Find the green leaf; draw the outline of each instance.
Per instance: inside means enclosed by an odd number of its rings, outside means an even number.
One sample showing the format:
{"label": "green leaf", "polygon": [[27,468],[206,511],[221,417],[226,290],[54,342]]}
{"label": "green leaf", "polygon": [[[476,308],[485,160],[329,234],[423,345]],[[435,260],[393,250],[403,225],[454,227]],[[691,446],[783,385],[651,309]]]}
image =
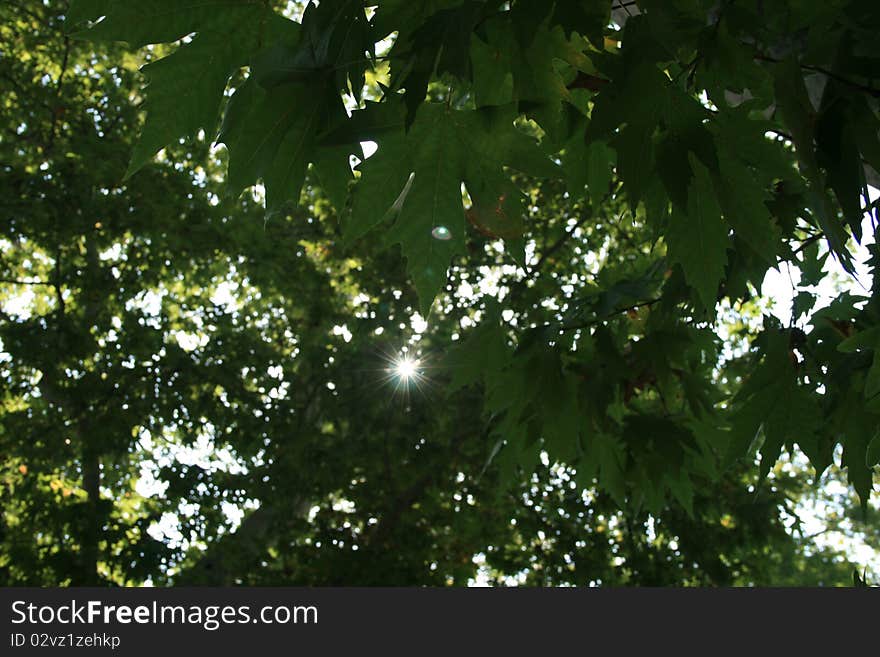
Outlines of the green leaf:
{"label": "green leaf", "polygon": [[795,320],[797,320],[802,316],[808,314],[815,304],[817,300],[817,296],[809,292],[800,291],[795,297],[792,303],[792,314]]}
{"label": "green leaf", "polygon": [[[737,458],[743,456],[759,431],[763,431],[764,441],[761,447],[761,477],[765,477],[786,443],[803,443],[811,446],[822,420],[822,411],[816,398],[809,389],[800,384],[788,345],[789,332],[774,330],[764,332],[763,337],[766,344],[763,357],[759,365],[737,395],[733,417],[733,433],[728,458]],[[814,467],[821,472],[828,464],[813,462]],[[808,456],[814,451],[807,448]]]}
{"label": "green leaf", "polygon": [[825,276],[824,266],[829,254],[827,251],[819,256],[819,243],[814,241],[802,249],[801,261],[799,265],[801,273],[801,285],[818,285]]}
{"label": "green leaf", "polygon": [[772,266],[776,266],[777,252],[781,238],[781,232],[771,216],[765,202],[767,194],[759,185],[750,170],[725,151],[720,151],[719,156],[720,174],[717,179],[718,199],[725,218],[734,229],[736,235],[746,243],[767,263]]}
{"label": "green leaf", "polygon": [[390,136],[383,141],[380,150],[358,166],[361,176],[359,183],[355,187],[352,198],[352,210],[343,220],[343,236],[347,246],[364,235],[380,223],[398,215],[411,185],[412,167],[404,139],[399,136],[392,138]]}
{"label": "green leaf", "polygon": [[603,47],[603,33],[610,20],[611,4],[600,0],[558,0],[554,5],[551,21],[562,26],[568,36],[574,31],[589,39],[598,49]]}
{"label": "green leaf", "polygon": [[534,139],[518,129],[514,125],[518,115],[514,105],[488,107],[472,112],[460,112],[450,114],[455,120],[458,137],[469,142],[468,146],[462,146],[465,154],[467,171],[473,176],[500,170],[499,164],[533,177],[542,178],[560,178],[563,174],[561,168],[550,158],[548,154]]}
{"label": "green leaf", "polygon": [[322,188],[339,215],[343,214],[349,195],[349,185],[353,178],[350,162],[350,148],[346,146],[339,146],[330,148],[317,148],[312,164],[318,184]]}
{"label": "green leaf", "polygon": [[767,410],[763,425],[765,440],[762,446],[761,477],[765,476],[777,460],[782,449],[788,440],[794,442],[806,439],[815,432],[821,421],[821,411],[814,397],[804,388],[798,385],[795,379],[780,377],[780,383],[763,393],[772,399],[773,403]]}
{"label": "green leaf", "polygon": [[866,376],[864,394],[867,403],[876,404],[879,395],[880,397],[880,339],[875,345],[872,365]]}
{"label": "green leaf", "polygon": [[838,343],[837,350],[844,353],[851,353],[859,351],[873,351],[872,363],[865,376],[864,395],[867,404],[875,403],[880,393],[880,327],[875,326],[855,334]]}
{"label": "green leaf", "polygon": [[[367,57],[374,55],[374,39],[362,5],[358,0],[341,0],[337,2],[320,4],[309,3],[304,12],[300,37],[296,42],[271,40],[272,45],[264,49],[254,62],[252,73],[255,80],[265,88],[296,82],[316,84],[316,80],[339,91],[351,93],[358,100],[364,84]],[[263,39],[268,37],[264,28],[260,35]]]}
{"label": "green leaf", "polygon": [[682,506],[690,517],[694,518],[694,512],[693,503],[695,494],[693,484],[689,476],[685,473],[679,473],[678,475],[670,474],[666,476],[664,481],[675,498]]}
{"label": "green leaf", "polygon": [[614,155],[613,151],[603,141],[593,141],[586,150],[587,186],[594,209],[598,208],[609,193],[613,175]]}
{"label": "green leaf", "polygon": [[659,121],[668,113],[669,100],[668,79],[653,65],[646,63],[637,64],[624,75],[614,78],[596,95],[591,113],[591,121],[587,136],[589,142],[595,139],[607,139],[620,125],[638,126],[641,130],[653,132]]}
{"label": "green leaf", "polygon": [[870,442],[866,451],[866,466],[870,469],[877,465],[880,465],[880,432],[878,432]]}
{"label": "green leaf", "polygon": [[863,510],[867,508],[868,501],[873,488],[873,467],[872,458],[869,454],[878,436],[876,416],[865,411],[864,404],[857,393],[851,392],[838,406],[832,420],[836,421],[836,428],[842,435],[843,450],[840,464],[847,469],[847,477],[859,496]]}
{"label": "green leaf", "polygon": [[576,398],[576,385],[574,377],[563,369],[558,353],[554,350],[550,353],[541,353],[531,358],[525,371],[541,423],[542,436],[547,450],[553,459],[566,463],[574,462],[580,450],[579,439],[584,416],[579,410]]}
{"label": "green leaf", "polygon": [[491,105],[502,105],[513,101],[513,69],[511,61],[512,36],[509,30],[505,30],[506,25],[490,19],[484,27],[487,36],[485,41],[477,36],[472,38],[470,46],[471,50],[470,54],[476,106],[480,107]]}
{"label": "green leaf", "polygon": [[459,342],[451,349],[444,362],[451,374],[451,379],[448,390],[452,392],[468,385],[484,380],[503,368],[510,354],[503,329],[497,322],[487,318],[467,338]]}
{"label": "green leaf", "polygon": [[586,44],[581,40],[574,38],[568,39],[560,26],[552,27],[545,21],[536,23],[525,8],[515,5],[512,11],[514,26],[507,29],[512,32],[500,43],[508,48],[513,76],[514,97],[529,117],[537,121],[552,140],[561,140],[565,139],[563,102],[576,103],[562,73],[571,76],[577,71],[596,73],[590,62],[583,52]]}
{"label": "green leaf", "polygon": [[[559,176],[560,170],[533,141],[514,127],[515,110],[512,106],[489,107],[474,111],[453,110],[440,103],[427,103],[422,106],[410,130],[404,133],[403,125],[383,128],[385,136],[378,151],[359,166],[361,177],[354,191],[351,216],[344,224],[345,240],[350,242],[385,220],[396,219],[386,235],[387,243],[400,243],[419,296],[422,311],[427,313],[435,295],[445,284],[448,266],[454,254],[463,252],[465,227],[461,184],[465,184],[478,202],[477,212],[502,212],[502,224],[487,223],[485,227],[500,229],[511,238],[518,238],[522,219],[512,215],[523,210],[516,191],[501,168],[506,165],[534,175]],[[442,228],[442,239],[438,239],[437,228]]]}
{"label": "green leaf", "polygon": [[694,156],[690,155],[690,163],[695,175],[689,187],[687,213],[674,212],[666,238],[671,259],[682,266],[688,284],[695,289],[704,307],[710,310],[714,309],[720,281],[723,277],[728,243],[727,228],[721,218],[721,212],[708,171]]}
{"label": "green leaf", "polygon": [[823,100],[830,97],[834,100],[827,101],[818,118],[816,134],[818,164],[827,171],[827,183],[833,190],[854,236],[860,240],[863,215],[861,198],[868,199],[868,193],[863,166],[856,134],[853,128],[854,118],[846,92],[836,92],[837,83],[832,81],[826,87]]}
{"label": "green leaf", "polygon": [[756,117],[746,108],[740,107],[723,110],[713,116],[711,127],[714,133],[714,139],[719,151],[719,158],[726,157],[728,161],[733,160],[736,165],[745,164],[761,189],[767,190],[780,180],[791,180],[796,174],[795,167],[796,159],[795,154],[789,149],[781,148],[778,141],[768,138],[767,133],[777,128],[773,122]]}
{"label": "green leaf", "polygon": [[676,133],[666,133],[660,139],[656,148],[656,162],[653,167],[657,170],[670,200],[682,210],[686,211],[688,199],[688,189],[693,177],[688,158],[689,151],[683,140]]}
{"label": "green leaf", "polygon": [[617,504],[623,507],[626,502],[626,482],[624,476],[624,470],[626,463],[626,454],[621,445],[614,437],[598,433],[594,433],[587,441],[588,445],[587,449],[590,461],[594,460],[598,465],[598,478],[600,486],[610,494]]}
{"label": "green leaf", "polygon": [[872,327],[872,328],[861,331],[845,339],[838,344],[837,350],[843,353],[851,353],[863,350],[874,350],[880,342],[880,327]]}
{"label": "green leaf", "polygon": [[324,108],[315,98],[315,90],[309,86],[297,83],[281,85],[265,90],[249,80],[236,91],[231,100],[218,141],[225,143],[230,153],[228,183],[232,190],[239,191],[262,178],[266,184],[267,208],[269,212],[277,211],[287,200],[298,202],[307,167],[314,154],[316,132]]}
{"label": "green leaf", "polygon": [[463,79],[470,77],[470,44],[474,26],[484,8],[484,4],[473,0],[465,0],[460,6],[440,10],[430,16],[410,34],[399,35],[389,55],[392,61],[392,82],[395,89],[405,88],[404,101],[407,109],[406,124],[408,129],[415,119],[417,110],[425,99],[429,82],[436,75],[448,73]]}
{"label": "green leaf", "polygon": [[624,184],[624,188],[631,208],[634,211],[639,202],[643,197],[650,180],[655,161],[654,156],[653,130],[639,125],[628,125],[612,143],[617,152],[618,172]]}
{"label": "green leaf", "polygon": [[[464,169],[463,153],[458,145],[456,132],[443,107],[435,105],[424,105],[418,113],[424,122],[412,134],[418,141],[418,147],[412,155],[414,166],[412,185],[406,196],[396,220],[386,235],[388,243],[400,243],[407,262],[407,268],[419,296],[421,314],[427,315],[436,294],[445,284],[452,256],[463,251],[465,226],[461,191],[462,173]],[[446,239],[439,239],[434,235],[437,228],[445,229]],[[361,184],[371,184],[371,180],[362,178]]]}
{"label": "green leaf", "polygon": [[[178,138],[193,135],[200,129],[204,128],[211,134],[218,118],[219,108],[231,69],[241,60],[241,53],[231,48],[219,53],[222,59],[217,65],[205,71],[204,62],[216,52],[219,44],[199,35],[192,42],[181,47],[172,55],[144,67],[143,72],[149,83],[145,105],[148,115],[138,142],[134,149],[125,177],[129,177],[149,161],[158,151]],[[223,38],[222,43],[231,43]]]}
{"label": "green leaf", "polygon": [[170,41],[197,30],[191,41],[179,47],[168,56],[147,64],[142,70],[148,82],[145,106],[147,118],[125,175],[126,179],[151,160],[159,150],[181,138],[193,137],[201,129],[211,136],[215,134],[221,104],[229,77],[259,49],[264,39],[291,41],[297,38],[299,26],[266,8],[245,4],[230,8],[228,2],[170,2],[152,1],[132,3],[108,1],[94,3],[76,2],[68,20],[73,23],[103,15],[104,19],[79,35],[92,39],[124,40],[136,47],[149,43]]}
{"label": "green leaf", "polygon": [[596,202],[596,196],[601,200],[608,191],[612,175],[613,153],[605,142],[597,140],[588,144],[586,138],[588,120],[578,109],[571,105],[565,105],[563,109],[563,121],[566,125],[565,132],[567,133],[560,159],[561,165],[565,175],[568,193],[577,199],[583,195],[584,188],[589,186],[590,197]]}
{"label": "green leaf", "polygon": [[771,81],[764,68],[758,65],[754,57],[753,46],[742,43],[731,34],[725,21],[720,22],[707,30],[701,52],[702,57],[698,60],[697,79],[706,87],[713,102],[720,107],[727,103],[727,91],[742,92],[748,90],[749,94],[761,98],[760,106],[766,107],[769,103],[766,98],[770,96]]}
{"label": "green leaf", "polygon": [[500,175],[493,177],[485,177],[465,180],[465,186],[473,204],[466,214],[469,223],[487,237],[504,239],[509,251],[511,241],[521,240],[525,229],[524,219],[527,197],[507,176]]}
{"label": "green leaf", "polygon": [[266,8],[259,4],[245,2],[237,3],[226,0],[141,0],[135,3],[124,0],[74,0],[69,17],[71,26],[103,16],[101,20],[86,30],[75,32],[72,37],[101,41],[124,41],[134,48],[140,48],[148,44],[172,42],[194,32],[226,32],[241,24],[247,24],[266,16]]}
{"label": "green leaf", "polygon": [[112,10],[116,0],[71,0],[65,19],[68,34],[73,29],[86,21],[94,21],[105,15]]}
{"label": "green leaf", "polygon": [[426,18],[444,10],[450,9],[462,5],[464,0],[425,0],[416,3],[409,0],[384,0],[379,6],[372,22],[373,22],[377,38],[385,37],[395,30],[406,38],[422,24]]}
{"label": "green leaf", "polygon": [[798,63],[795,59],[790,58],[777,65],[775,72],[775,91],[779,108],[792,135],[803,172],[810,185],[807,195],[818,227],[824,232],[830,247],[844,268],[850,273],[854,273],[851,255],[846,246],[847,234],[837,219],[825,192],[825,179],[819,168],[814,141],[815,125],[816,119]]}
{"label": "green leaf", "polygon": [[852,121],[851,127],[855,134],[860,150],[866,161],[876,171],[880,172],[880,136],[878,130],[880,122],[874,112],[863,97],[853,97],[851,101],[850,109]]}

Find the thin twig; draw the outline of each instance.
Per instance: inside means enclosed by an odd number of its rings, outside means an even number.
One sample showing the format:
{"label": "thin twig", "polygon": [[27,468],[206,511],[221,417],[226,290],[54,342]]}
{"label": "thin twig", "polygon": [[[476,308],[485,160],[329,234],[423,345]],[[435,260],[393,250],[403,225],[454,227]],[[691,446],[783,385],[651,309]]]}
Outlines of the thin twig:
{"label": "thin twig", "polygon": [[[591,213],[581,218],[571,229],[567,231],[549,247],[545,251],[539,258],[536,264],[530,270],[524,281],[530,280],[534,278],[548,258],[554,254],[564,246],[567,241],[573,237],[575,232],[594,216]],[[600,201],[598,205],[603,205],[617,190],[607,192]]]}
{"label": "thin twig", "polygon": [[[55,291],[58,304],[57,312],[60,320],[65,315],[66,307],[63,295],[62,286],[63,282],[61,253],[62,252],[60,240],[56,250],[55,267],[55,277],[53,284]],[[57,326],[61,327],[61,320]]]}
{"label": "thin twig", "polygon": [[803,241],[801,245],[791,253],[794,255],[796,255],[818,240],[825,236],[824,232],[819,232],[819,233],[812,235]]}
{"label": "thin twig", "polygon": [[52,115],[47,146],[47,152],[52,150],[57,135],[58,127],[58,121],[61,111],[61,106],[60,102],[63,79],[68,67],[70,51],[70,37],[64,37],[64,50],[61,67],[56,86],[55,93],[56,102],[54,107],[51,109]]}
{"label": "thin twig", "polygon": [[12,279],[0,278],[0,283],[14,284],[21,285],[44,286],[52,286],[55,284],[51,282],[41,281],[31,281],[16,279]]}
{"label": "thin twig", "polygon": [[[624,314],[642,307],[649,307],[661,301],[662,297],[652,298],[623,308],[617,309],[613,312],[586,322],[575,324],[564,324],[559,327],[559,331],[565,331],[576,330],[590,327],[613,318],[620,314]],[[547,325],[548,327],[553,325]]]}
{"label": "thin twig", "polygon": [[534,278],[548,258],[552,256],[564,246],[567,241],[573,237],[574,233],[582,227],[593,216],[588,214],[583,217],[569,230],[564,232],[562,236],[547,249],[546,249],[537,262],[530,270],[526,280]]}
{"label": "thin twig", "polygon": [[[880,98],[880,89],[874,88],[842,76],[834,72],[819,66],[808,64],[799,64],[800,68],[806,70],[819,73],[837,81],[864,92],[874,97]],[[754,59],[771,63],[781,63],[781,60],[761,53],[754,54]]]}

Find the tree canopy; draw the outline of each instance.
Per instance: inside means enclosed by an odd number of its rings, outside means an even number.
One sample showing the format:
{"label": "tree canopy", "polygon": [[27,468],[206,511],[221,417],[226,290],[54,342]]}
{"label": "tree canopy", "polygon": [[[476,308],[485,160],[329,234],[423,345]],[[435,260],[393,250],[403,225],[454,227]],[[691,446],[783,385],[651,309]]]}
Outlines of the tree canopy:
{"label": "tree canopy", "polygon": [[[836,549],[814,541],[798,522],[805,505],[833,507],[834,528],[877,545],[877,504],[871,497],[880,464],[880,314],[874,187],[880,170],[880,11],[871,0],[766,3],[755,0],[515,0],[347,0],[301,3],[212,0],[6,2],[3,14],[0,111],[2,351],[0,581],[17,584],[247,583],[252,584],[465,584],[469,581],[540,584],[834,584],[852,581],[852,568]],[[791,278],[790,312],[772,308],[765,282],[774,270]]]}

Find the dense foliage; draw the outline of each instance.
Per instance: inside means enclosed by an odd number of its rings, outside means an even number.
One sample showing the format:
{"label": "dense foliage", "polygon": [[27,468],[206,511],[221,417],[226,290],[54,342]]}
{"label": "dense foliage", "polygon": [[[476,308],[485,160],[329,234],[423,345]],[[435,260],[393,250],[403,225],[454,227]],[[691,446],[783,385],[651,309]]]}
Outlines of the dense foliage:
{"label": "dense foliage", "polygon": [[[867,185],[880,171],[878,10],[870,0],[766,3],[746,0],[327,2],[307,4],[214,0],[9,1],[3,6],[0,116],[2,353],[0,583],[465,584],[471,578],[541,584],[809,584],[850,582],[852,570],[834,550],[814,544],[797,523],[802,504],[834,496],[840,528],[876,540],[877,511],[869,502],[880,457],[880,306],[876,287],[823,299],[832,263],[853,274],[877,224]],[[789,323],[768,312],[761,284],[773,267],[796,278]],[[843,476],[860,500],[832,486]]]}

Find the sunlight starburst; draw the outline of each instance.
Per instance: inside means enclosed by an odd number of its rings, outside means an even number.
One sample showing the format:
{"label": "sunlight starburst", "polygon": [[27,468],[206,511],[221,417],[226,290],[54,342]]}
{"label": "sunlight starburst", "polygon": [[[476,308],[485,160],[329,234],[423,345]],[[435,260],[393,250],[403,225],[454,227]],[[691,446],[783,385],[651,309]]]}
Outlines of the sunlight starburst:
{"label": "sunlight starburst", "polygon": [[419,367],[419,362],[403,355],[394,365],[394,373],[404,381],[414,378],[419,376],[418,365]]}
{"label": "sunlight starburst", "polygon": [[394,394],[403,394],[404,397],[408,397],[411,390],[416,389],[421,391],[428,380],[425,374],[425,364],[422,360],[404,352],[386,358],[385,379],[394,386]]}

